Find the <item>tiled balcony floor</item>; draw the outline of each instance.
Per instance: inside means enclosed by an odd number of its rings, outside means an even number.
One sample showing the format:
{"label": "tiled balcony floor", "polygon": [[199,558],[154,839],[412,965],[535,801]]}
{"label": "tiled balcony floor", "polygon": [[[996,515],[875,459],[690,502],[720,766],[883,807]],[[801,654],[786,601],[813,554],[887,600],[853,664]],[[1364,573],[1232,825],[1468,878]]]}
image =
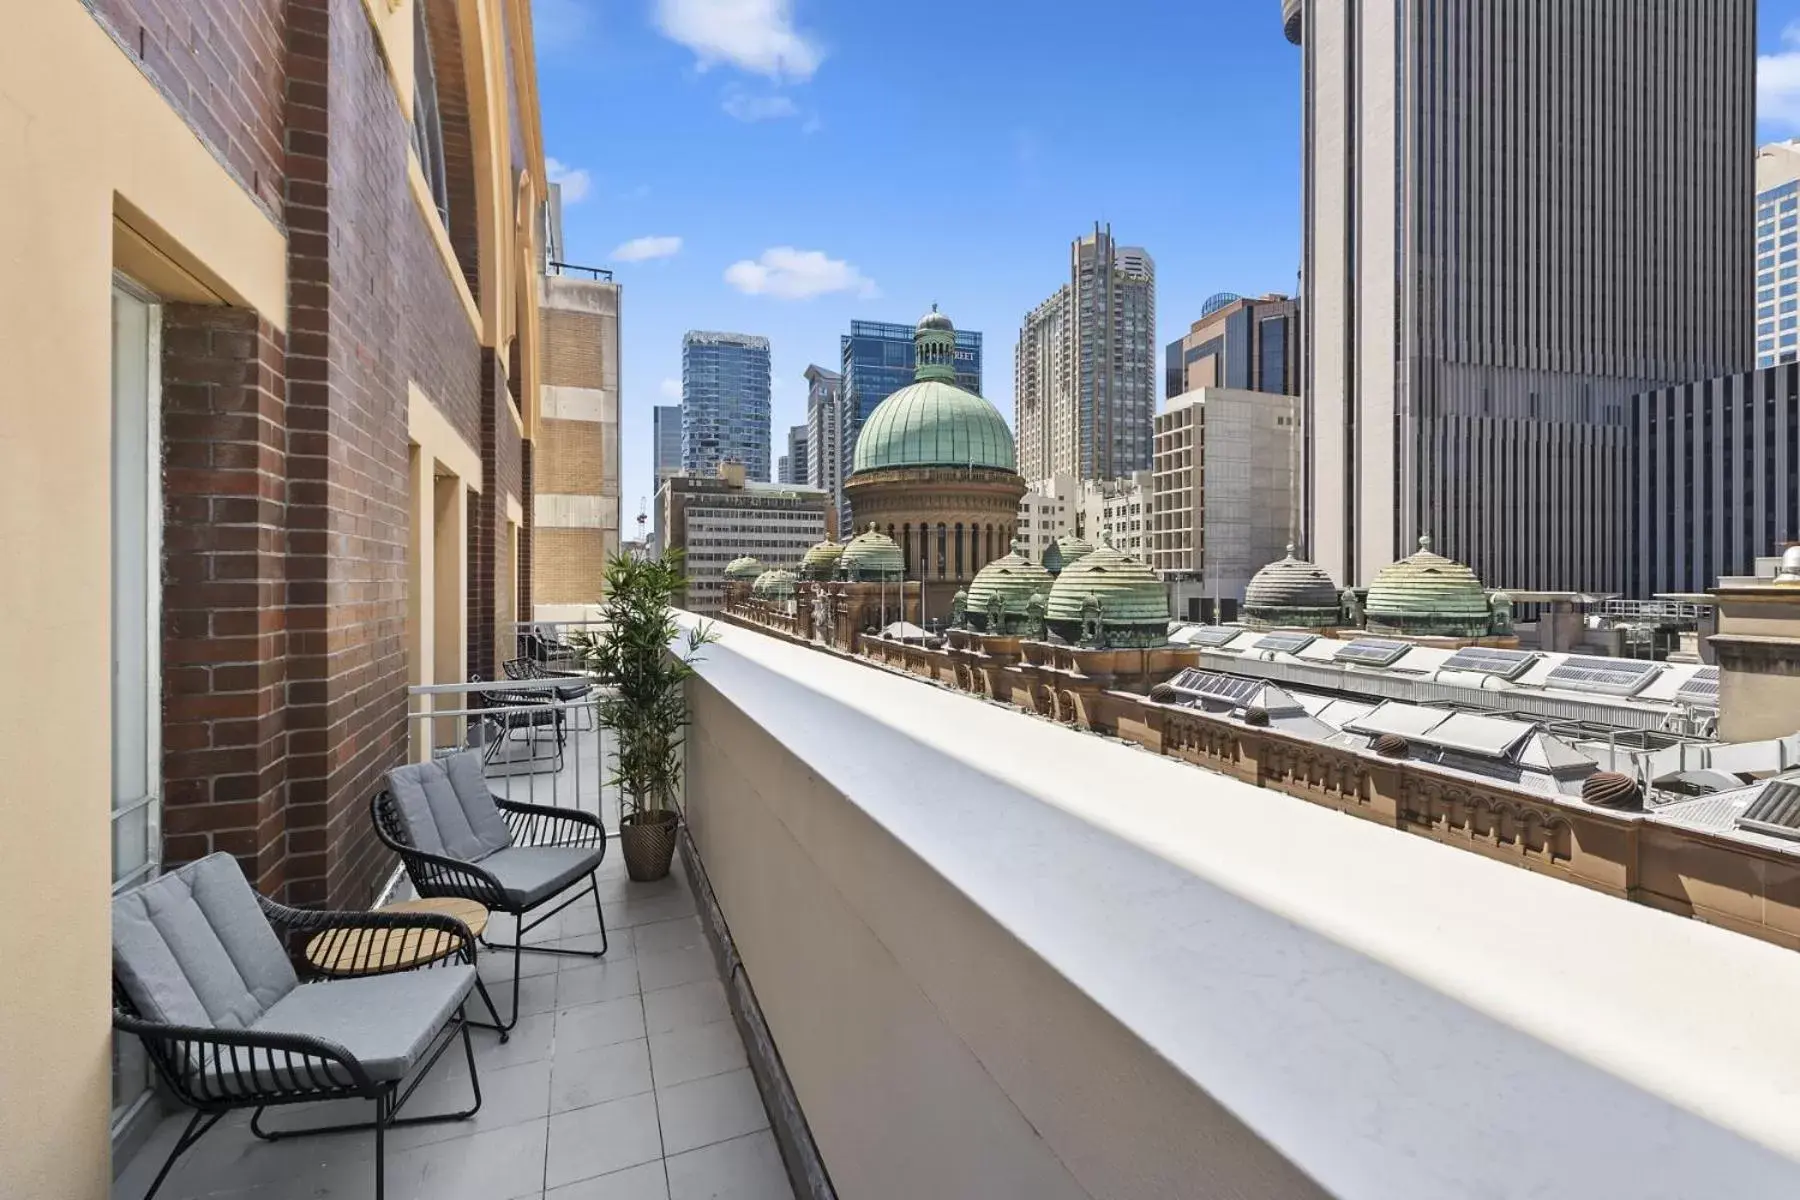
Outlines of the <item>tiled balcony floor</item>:
{"label": "tiled balcony floor", "polygon": [[[600,876],[611,947],[605,961],[525,954],[518,1026],[505,1046],[490,1031],[473,1032],[484,1104],[468,1121],[394,1130],[387,1141],[387,1197],[397,1200],[790,1200],[792,1194],[679,861],[671,878],[654,884],[630,883],[615,843]],[[249,1134],[247,1113],[225,1119],[179,1162],[158,1199],[309,1200],[373,1195],[373,1135],[364,1131],[265,1144]],[[467,1065],[459,1047],[451,1048],[400,1114],[423,1114],[467,1106]],[[179,1114],[166,1119],[113,1187],[115,1200],[139,1200],[186,1119]],[[590,901],[585,899],[527,938],[596,947],[599,927]],[[510,1004],[510,954],[483,957],[479,968],[503,1014]],[[296,1110],[270,1116],[277,1128],[324,1120]],[[495,937],[508,938],[508,918],[496,917]]]}

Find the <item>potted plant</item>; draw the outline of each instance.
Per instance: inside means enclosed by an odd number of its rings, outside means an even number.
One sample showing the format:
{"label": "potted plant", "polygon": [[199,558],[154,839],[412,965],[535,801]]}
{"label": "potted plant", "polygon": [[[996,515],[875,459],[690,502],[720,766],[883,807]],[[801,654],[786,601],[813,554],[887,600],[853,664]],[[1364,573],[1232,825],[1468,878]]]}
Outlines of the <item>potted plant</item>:
{"label": "potted plant", "polygon": [[702,623],[683,636],[674,616],[673,601],[685,586],[680,549],[671,549],[659,557],[638,559],[619,553],[608,561],[601,617],[605,631],[581,639],[577,647],[587,667],[597,675],[603,688],[596,703],[602,727],[613,731],[617,767],[610,782],[621,789],[620,841],[631,880],[658,880],[669,873],[679,816],[675,804],[683,767],[684,729],[690,721],[684,689],[702,647],[717,638],[710,625]]}

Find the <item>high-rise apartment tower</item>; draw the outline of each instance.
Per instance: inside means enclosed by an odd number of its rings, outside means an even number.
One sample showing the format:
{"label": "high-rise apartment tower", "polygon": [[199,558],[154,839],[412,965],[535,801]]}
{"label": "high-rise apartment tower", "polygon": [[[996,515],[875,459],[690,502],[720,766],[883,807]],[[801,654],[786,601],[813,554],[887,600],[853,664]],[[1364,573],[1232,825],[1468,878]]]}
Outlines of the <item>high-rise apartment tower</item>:
{"label": "high-rise apartment tower", "polygon": [[1158,371],[1155,323],[1155,276],[1153,259],[1143,248],[1116,246],[1109,227],[1096,224],[1093,232],[1074,241],[1070,253],[1070,281],[1026,316],[1015,352],[1015,414],[1020,472],[1030,480],[1065,472],[1083,479],[1113,479],[1151,468]]}
{"label": "high-rise apartment tower", "polygon": [[1755,0],[1584,1],[1283,0],[1284,32],[1303,48],[1303,320],[1308,553],[1345,584],[1365,584],[1429,533],[1439,549],[1497,587],[1615,591],[1624,584],[1630,540],[1625,487],[1631,394],[1748,368],[1752,358],[1751,232],[1755,81]]}

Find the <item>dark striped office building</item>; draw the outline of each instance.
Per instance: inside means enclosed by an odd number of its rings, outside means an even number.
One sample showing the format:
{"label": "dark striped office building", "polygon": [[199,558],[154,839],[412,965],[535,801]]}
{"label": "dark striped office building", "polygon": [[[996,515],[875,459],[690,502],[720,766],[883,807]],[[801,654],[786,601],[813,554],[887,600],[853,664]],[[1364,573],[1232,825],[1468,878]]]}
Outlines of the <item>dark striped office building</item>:
{"label": "dark striped office building", "polygon": [[1467,564],[1494,587],[1623,591],[1631,565],[1623,510],[1632,396],[1753,367],[1753,195],[1756,3],[1744,0],[1282,0],[1283,31],[1303,48],[1302,380],[1308,556],[1344,584],[1365,584],[1429,533],[1440,552]]}
{"label": "dark striped office building", "polygon": [[[1800,540],[1800,364],[1783,364],[1635,396],[1631,408],[1631,463],[1626,479],[1632,535],[1628,594],[1643,598],[1659,592],[1695,592],[1712,588],[1720,576],[1752,574],[1755,557],[1775,554],[1783,544]],[[1566,519],[1583,519],[1578,511]]]}

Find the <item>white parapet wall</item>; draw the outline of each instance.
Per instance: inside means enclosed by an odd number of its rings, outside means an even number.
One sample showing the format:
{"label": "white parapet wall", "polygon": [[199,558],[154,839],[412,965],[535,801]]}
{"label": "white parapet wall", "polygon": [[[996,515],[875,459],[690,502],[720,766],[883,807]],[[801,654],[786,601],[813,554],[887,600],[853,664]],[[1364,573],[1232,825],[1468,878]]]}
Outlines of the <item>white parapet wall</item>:
{"label": "white parapet wall", "polygon": [[722,627],[693,684],[686,804],[694,839],[784,1063],[840,1197],[1119,1198],[1332,1196],[1432,1200],[1463,1196],[1785,1198],[1800,1194],[1800,955],[1550,879],[953,692],[737,628]]}

